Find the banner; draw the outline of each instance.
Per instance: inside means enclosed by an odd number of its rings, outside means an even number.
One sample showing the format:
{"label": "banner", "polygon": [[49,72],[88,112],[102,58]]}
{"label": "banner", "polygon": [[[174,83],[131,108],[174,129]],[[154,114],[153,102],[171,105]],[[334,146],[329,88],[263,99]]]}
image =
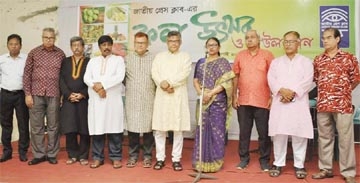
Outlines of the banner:
{"label": "banner", "polygon": [[83,5],[79,6],[79,35],[85,39],[88,55],[100,55],[97,44],[97,39],[104,34],[110,35],[114,40],[114,53],[124,55],[133,48],[133,35],[139,31],[147,33],[151,44],[149,48],[152,52],[166,51],[166,35],[171,30],[176,30],[181,32],[183,40],[181,50],[189,52],[194,62],[205,55],[205,41],[211,37],[217,37],[221,42],[221,55],[232,61],[240,49],[246,49],[244,35],[247,30],[256,29],[261,38],[261,47],[270,50],[276,57],[284,54],[282,46],[283,34],[291,30],[298,31],[301,36],[301,44],[300,53],[312,58],[323,52],[321,40],[321,32],[328,27],[336,27],[341,31],[342,37],[341,47],[350,52],[355,53],[355,0],[323,0],[315,1],[293,0],[274,0],[270,1],[260,0],[229,0],[225,1],[215,0],[184,0],[180,1],[142,1],[115,4]]}

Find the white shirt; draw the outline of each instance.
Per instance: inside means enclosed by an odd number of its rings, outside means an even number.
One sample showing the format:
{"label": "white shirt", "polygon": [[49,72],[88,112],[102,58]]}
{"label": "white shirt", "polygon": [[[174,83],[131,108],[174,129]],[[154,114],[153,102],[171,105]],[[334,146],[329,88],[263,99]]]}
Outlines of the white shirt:
{"label": "white shirt", "polygon": [[23,76],[25,64],[28,55],[20,53],[15,59],[11,57],[9,53],[6,54],[0,56],[0,87],[4,89],[12,91],[15,90],[22,90],[23,88]]}

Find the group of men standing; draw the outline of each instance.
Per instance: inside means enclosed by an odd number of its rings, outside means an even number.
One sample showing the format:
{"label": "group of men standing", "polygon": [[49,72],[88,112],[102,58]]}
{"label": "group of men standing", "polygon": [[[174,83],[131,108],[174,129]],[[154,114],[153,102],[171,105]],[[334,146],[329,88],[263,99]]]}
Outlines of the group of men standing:
{"label": "group of men standing", "polygon": [[[283,39],[284,55],[274,59],[273,55],[269,52],[260,48],[260,36],[253,30],[248,31],[245,36],[247,50],[240,51],[234,62],[233,69],[235,73],[233,97],[233,107],[237,110],[240,129],[239,142],[239,154],[241,161],[236,168],[243,169],[248,165],[250,159],[249,152],[250,135],[254,119],[259,136],[260,165],[262,170],[269,171],[270,177],[278,177],[282,173],[282,169],[285,165],[288,140],[291,136],[294,159],[294,169],[296,178],[304,179],[307,175],[304,165],[306,155],[307,139],[313,138],[313,126],[309,108],[309,100],[308,93],[311,89],[314,80],[318,91],[317,104],[317,125],[319,136],[319,172],[312,175],[313,179],[333,178],[333,163],[335,131],[339,140],[339,153],[340,173],[344,178],[346,183],[355,183],[356,167],[354,143],[353,116],[354,108],[352,104],[351,93],[360,82],[359,64],[355,56],[347,52],[342,51],[339,47],[341,36],[339,30],[335,28],[328,28],[323,31],[321,39],[325,48],[324,52],[315,58],[314,62],[298,53],[301,42],[299,33],[295,31],[290,31],[284,34]],[[272,137],[274,152],[274,161],[272,167],[267,164],[270,158],[271,144],[270,137]]]}
{"label": "group of men standing", "polygon": [[[143,134],[143,167],[147,168],[152,167],[152,149],[156,143],[156,161],[154,169],[159,170],[165,166],[165,140],[167,131],[174,131],[174,139],[172,153],[172,166],[175,171],[182,171],[182,166],[180,162],[183,142],[183,131],[190,130],[190,116],[187,91],[187,79],[191,70],[191,62],[188,54],[179,50],[181,43],[181,33],[171,30],[166,37],[168,50],[154,55],[148,51],[149,41],[145,33],[140,32],[134,35],[134,52],[127,55],[124,59],[111,53],[113,41],[108,35],[101,36],[98,41],[101,55],[91,59],[84,57],[84,41],[79,37],[74,37],[69,41],[73,55],[66,58],[64,52],[54,45],[56,37],[54,28],[44,28],[42,35],[43,44],[30,51],[28,55],[20,54],[21,44],[21,37],[15,34],[9,36],[7,42],[9,53],[0,57],[1,88],[1,117],[3,152],[0,163],[12,158],[11,138],[13,109],[15,108],[20,133],[19,146],[19,157],[21,161],[27,161],[26,155],[29,144],[29,118],[32,150],[34,158],[27,163],[33,165],[46,161],[52,164],[57,164],[56,156],[59,151],[59,132],[66,134],[67,165],[78,161],[87,166],[91,135],[92,139],[92,159],[91,168],[97,168],[104,164],[104,149],[106,136],[109,142],[109,155],[113,168],[122,168],[121,160],[124,125],[124,112],[120,86],[123,81],[126,86],[125,114],[129,141],[129,157],[126,167],[136,167],[140,152],[140,134]],[[300,43],[300,34],[295,31],[285,33],[283,39],[285,55],[275,58],[271,52],[260,48],[260,37],[255,30],[247,31],[245,37],[247,49],[239,52],[234,61],[233,70],[235,74],[232,105],[237,111],[240,130],[239,143],[240,162],[236,168],[243,169],[250,163],[249,147],[251,132],[254,121],[259,134],[260,168],[273,177],[280,176],[282,167],[285,166],[288,136],[291,136],[294,155],[295,176],[302,180],[307,174],[304,165],[308,138],[313,138],[313,129],[309,108],[308,93],[314,80],[318,87],[317,110],[317,123],[319,131],[319,164],[320,172],[313,175],[314,180],[333,177],[332,164],[335,129],[338,133],[340,157],[340,172],[348,183],[355,183],[355,162],[352,116],[351,92],[360,82],[359,66],[356,57],[338,48],[341,38],[339,31],[333,28],[324,29],[321,39],[326,50],[313,61],[297,53]],[[273,167],[269,166],[271,147],[271,136],[274,144],[274,158]],[[44,116],[46,120],[47,132],[47,144],[44,143],[45,133]],[[80,142],[76,141],[80,134]]]}

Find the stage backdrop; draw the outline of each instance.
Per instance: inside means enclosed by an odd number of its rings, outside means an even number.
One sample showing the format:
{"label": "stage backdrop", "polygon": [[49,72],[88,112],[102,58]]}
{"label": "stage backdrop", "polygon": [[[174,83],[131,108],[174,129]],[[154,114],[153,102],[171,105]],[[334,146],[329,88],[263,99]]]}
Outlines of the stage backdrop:
{"label": "stage backdrop", "polygon": [[220,39],[222,46],[222,55],[232,61],[239,49],[244,49],[245,45],[244,34],[249,29],[256,29],[261,37],[261,47],[269,49],[277,56],[283,54],[282,45],[282,35],[289,30],[297,30],[301,35],[301,53],[312,58],[322,51],[320,36],[323,29],[329,27],[339,28],[342,34],[342,40],[341,47],[355,54],[355,7],[355,0],[322,0],[316,1],[290,0],[274,0],[270,1],[260,0],[229,0],[225,1],[215,0],[184,0],[182,1],[153,1],[100,4],[82,4],[78,6],[78,32],[86,41],[89,47],[88,52],[92,55],[100,54],[96,42],[99,36],[105,34],[112,36],[117,45],[119,54],[125,54],[126,49],[131,51],[133,35],[140,30],[149,34],[151,43],[151,50],[156,52],[166,49],[165,44],[167,31],[176,30],[181,32],[183,36],[183,49],[189,52],[195,61],[204,55],[204,42],[211,37],[216,37]]}
{"label": "stage backdrop", "polygon": [[[80,0],[76,1],[62,0],[59,9],[59,44],[70,56],[69,41],[73,35],[80,35],[85,38],[87,45],[87,53],[91,56],[98,55],[99,51],[96,41],[100,35],[106,34],[112,36],[116,43],[114,52],[121,55],[133,50],[133,35],[140,30],[150,35],[151,44],[149,50],[155,53],[166,50],[166,33],[171,30],[177,30],[181,32],[183,37],[183,43],[181,49],[190,53],[193,63],[205,55],[204,43],[209,37],[218,37],[221,41],[221,49],[222,55],[232,61],[239,50],[246,49],[244,37],[244,33],[250,29],[256,29],[261,37],[261,47],[272,51],[276,57],[283,54],[282,43],[282,37],[285,32],[292,30],[298,31],[301,35],[301,46],[300,53],[305,55],[312,59],[323,51],[320,38],[322,30],[327,27],[335,27],[340,29],[342,36],[342,42],[341,47],[345,50],[359,55],[359,47],[355,48],[359,42],[359,24],[358,13],[360,5],[356,0],[319,0],[315,1],[305,0],[219,0],[180,0],[176,1],[162,0],[135,0],[131,1],[97,0]],[[189,77],[189,99],[191,111],[193,128],[195,128],[195,107],[196,95],[192,86],[191,77]],[[238,134],[237,118],[234,112],[230,132],[230,138],[236,139]],[[359,96],[359,87],[354,96]],[[354,103],[359,106],[359,100]]]}

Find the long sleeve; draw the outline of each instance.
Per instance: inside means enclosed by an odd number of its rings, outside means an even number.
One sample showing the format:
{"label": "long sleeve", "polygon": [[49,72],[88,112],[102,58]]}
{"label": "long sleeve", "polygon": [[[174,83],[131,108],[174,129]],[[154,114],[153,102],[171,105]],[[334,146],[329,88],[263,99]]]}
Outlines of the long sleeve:
{"label": "long sleeve", "polygon": [[105,78],[100,81],[102,84],[105,90],[107,89],[115,86],[121,84],[124,79],[125,75],[125,67],[124,60],[119,56],[114,56],[116,57],[111,59],[117,59],[112,61],[116,62],[114,63],[116,64],[111,64],[108,66],[115,67],[116,69],[116,71],[114,75],[109,75],[109,76]]}
{"label": "long sleeve", "polygon": [[310,90],[312,86],[314,73],[313,66],[313,65],[310,59],[305,58],[301,60],[302,67],[304,68],[303,77],[303,78],[301,81],[301,82],[295,84],[295,87],[291,90],[294,90],[299,98],[302,98],[304,94],[307,94]]}
{"label": "long sleeve", "polygon": [[278,62],[276,59],[270,64],[270,68],[269,68],[267,77],[268,79],[268,83],[271,91],[273,95],[277,95],[279,91],[282,86],[279,84],[278,79],[277,73],[279,72],[277,70],[278,66]]}
{"label": "long sleeve", "polygon": [[86,70],[84,76],[84,81],[88,87],[93,87],[94,84],[92,83],[94,83],[92,71],[93,70],[92,67],[94,66],[92,66],[94,63],[96,61],[91,59],[88,64],[86,68]]}
{"label": "long sleeve", "polygon": [[65,61],[63,60],[60,72],[60,82],[59,82],[61,94],[63,95],[65,99],[68,99],[71,93],[71,92],[65,81],[65,77],[64,79],[65,75],[64,70],[65,69],[64,64],[65,66]]}
{"label": "long sleeve", "polygon": [[23,80],[23,88],[26,96],[27,95],[32,95],[31,90],[32,90],[31,85],[32,80],[33,66],[34,65],[33,52],[31,51],[28,55],[28,57],[27,57],[24,69]]}
{"label": "long sleeve", "polygon": [[183,60],[184,58],[184,61],[182,69],[179,70],[179,72],[173,75],[168,79],[167,80],[171,86],[175,88],[182,85],[186,84],[188,77],[191,71],[191,63],[190,58],[188,54],[185,54]]}
{"label": "long sleeve", "polygon": [[160,67],[159,62],[161,61],[159,57],[161,56],[157,55],[156,56],[152,64],[151,74],[154,81],[157,86],[159,86],[161,81],[162,81],[160,75],[159,70],[160,72]]}

